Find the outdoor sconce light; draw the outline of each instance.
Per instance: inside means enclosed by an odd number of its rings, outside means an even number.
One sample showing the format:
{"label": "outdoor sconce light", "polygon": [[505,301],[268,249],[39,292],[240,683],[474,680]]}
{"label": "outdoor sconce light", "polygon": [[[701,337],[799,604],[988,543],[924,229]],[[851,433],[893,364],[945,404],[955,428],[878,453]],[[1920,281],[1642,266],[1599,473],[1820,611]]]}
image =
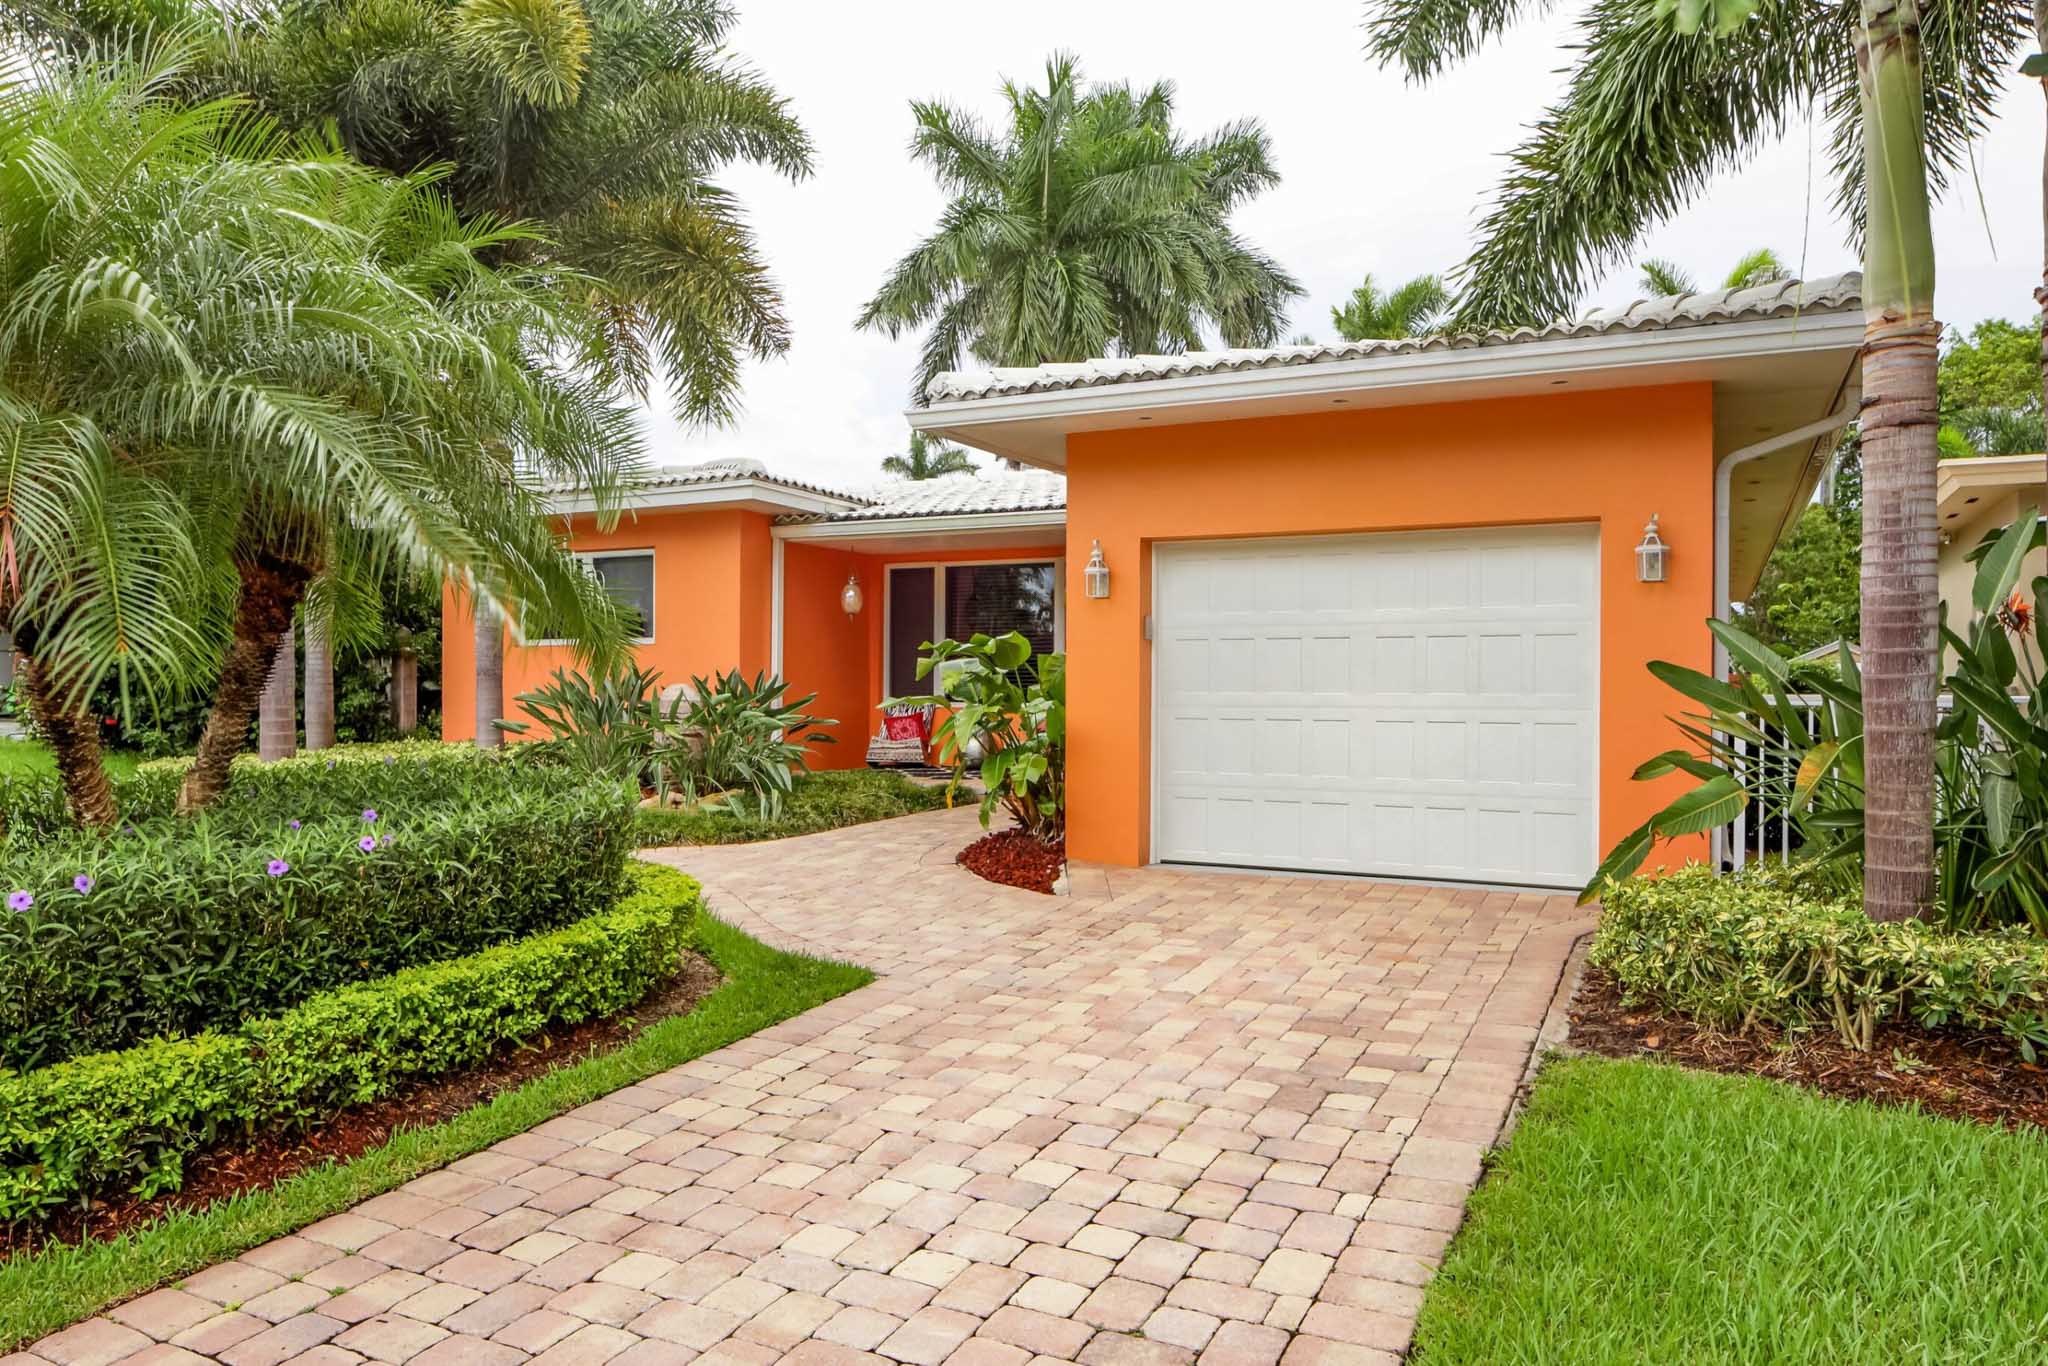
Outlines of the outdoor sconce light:
{"label": "outdoor sconce light", "polygon": [[1658,516],[1653,514],[1646,527],[1643,540],[1636,548],[1638,579],[1644,583],[1660,583],[1666,580],[1667,564],[1669,548],[1659,535]]}
{"label": "outdoor sconce light", "polygon": [[850,575],[839,596],[841,606],[850,619],[855,616],[862,610],[864,600],[862,591],[856,575]]}
{"label": "outdoor sconce light", "polygon": [[1097,538],[1093,543],[1090,557],[1084,569],[1084,595],[1091,599],[1107,599],[1110,594],[1110,571],[1105,562],[1100,542]]}

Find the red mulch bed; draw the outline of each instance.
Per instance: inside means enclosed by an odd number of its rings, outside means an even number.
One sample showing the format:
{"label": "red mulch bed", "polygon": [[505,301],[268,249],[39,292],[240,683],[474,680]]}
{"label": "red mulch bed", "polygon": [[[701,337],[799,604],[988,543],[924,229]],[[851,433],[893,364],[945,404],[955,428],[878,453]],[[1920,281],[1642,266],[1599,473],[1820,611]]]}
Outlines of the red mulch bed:
{"label": "red mulch bed", "polygon": [[50,1244],[105,1240],[147,1224],[174,1210],[200,1208],[224,1198],[264,1189],[329,1160],[348,1160],[387,1142],[398,1131],[442,1122],[546,1073],[619,1048],[662,1019],[688,1013],[723,980],[709,960],[690,953],[677,974],[633,1006],[614,1015],[500,1047],[491,1056],[461,1072],[424,1079],[382,1101],[346,1110],[299,1134],[260,1136],[245,1144],[225,1145],[189,1157],[182,1190],[146,1200],[118,1195],[84,1209],[68,1209],[46,1222],[0,1225],[0,1261]]}
{"label": "red mulch bed", "polygon": [[1570,1008],[1570,1044],[1589,1052],[1619,1058],[1652,1056],[1720,1073],[1755,1074],[1800,1085],[1838,1098],[1913,1107],[1929,1113],[2004,1127],[2048,1127],[2048,1068],[2026,1062],[2000,1037],[1930,1031],[1911,1026],[1880,1027],[1870,1051],[1851,1050],[1830,1027],[1793,1034],[1763,1025],[1746,1034],[1725,1034],[1690,1018],[1649,1006],[1624,1007],[1617,985],[1603,971],[1589,966]]}
{"label": "red mulch bed", "polygon": [[961,851],[956,861],[985,880],[1049,895],[1064,866],[1064,841],[1043,844],[1020,827],[985,835]]}

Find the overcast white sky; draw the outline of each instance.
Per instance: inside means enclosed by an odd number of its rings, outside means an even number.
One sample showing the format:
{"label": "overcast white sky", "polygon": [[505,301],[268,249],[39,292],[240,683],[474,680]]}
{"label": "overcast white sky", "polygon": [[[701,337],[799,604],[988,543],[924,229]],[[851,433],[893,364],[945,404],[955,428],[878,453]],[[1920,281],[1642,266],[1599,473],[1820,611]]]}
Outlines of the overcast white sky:
{"label": "overcast white sky", "polygon": [[[722,430],[682,430],[663,411],[649,415],[650,456],[663,465],[750,455],[777,472],[843,487],[872,484],[881,458],[906,444],[905,407],[918,343],[855,332],[851,323],[890,265],[932,227],[943,202],[927,174],[907,158],[911,98],[940,98],[996,116],[1002,77],[1037,83],[1048,53],[1072,48],[1094,80],[1177,81],[1179,124],[1190,131],[1253,115],[1269,131],[1284,183],[1239,213],[1239,229],[1293,272],[1307,288],[1290,329],[1334,339],[1328,312],[1369,270],[1382,282],[1449,267],[1461,258],[1499,173],[1499,157],[1560,87],[1568,20],[1523,26],[1510,43],[1422,88],[1366,60],[1356,0],[1183,0],[1169,8],[1104,0],[1046,0],[1002,9],[922,0],[852,5],[827,0],[744,0],[731,46],[786,94],[816,143],[817,174],[795,187],[747,167],[730,170],[723,180],[743,198],[786,299],[795,342],[788,356],[747,368],[743,417]],[[1977,150],[1984,209],[1967,183],[1936,211],[1940,315],[1951,323],[2029,315],[2040,255],[2040,171],[2044,116],[2038,86],[2014,74],[1999,122]],[[1656,230],[1643,253],[1669,257],[1710,281],[1750,247],[1770,245],[1811,278],[1855,267],[1839,224],[1829,216],[1824,144],[1800,125],[1743,172],[1723,179],[1688,215]],[[1590,303],[1615,303],[1635,297],[1632,270],[1610,277]]]}

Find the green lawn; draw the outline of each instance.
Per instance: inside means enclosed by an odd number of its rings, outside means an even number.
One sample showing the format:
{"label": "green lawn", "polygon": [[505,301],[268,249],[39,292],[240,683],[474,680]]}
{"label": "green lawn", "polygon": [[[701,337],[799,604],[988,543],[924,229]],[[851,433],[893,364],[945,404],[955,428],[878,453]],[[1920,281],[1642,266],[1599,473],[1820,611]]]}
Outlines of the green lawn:
{"label": "green lawn", "polygon": [[1669,1065],[1573,1057],[1554,1061],[1542,1072],[1526,1115],[1471,1203],[1471,1215],[1425,1299],[1414,1358],[1419,1363],[1795,1363],[2002,1362],[2048,1360],[2048,1289],[2048,1139],[1827,1099],[1780,1083],[1688,1071]]}
{"label": "green lawn", "polygon": [[0,1355],[97,1311],[297,1229],[604,1095],[740,1039],[874,980],[865,968],[777,951],[701,912],[696,942],[727,980],[690,1013],[657,1021],[622,1048],[546,1074],[440,1124],[400,1131],[386,1144],[349,1161],[314,1167],[268,1190],[218,1202],[204,1210],[178,1213],[114,1241],[53,1248],[0,1262]]}
{"label": "green lawn", "polygon": [[[46,745],[36,740],[0,738],[0,779],[51,774],[55,772],[54,757]],[[118,777],[133,771],[142,761],[141,756],[125,751],[105,751],[104,762],[111,775]]]}
{"label": "green lawn", "polygon": [[822,771],[800,777],[779,818],[766,822],[742,819],[721,808],[702,810],[644,809],[636,816],[636,833],[642,846],[699,845],[754,842],[812,833],[944,807],[944,787],[916,783],[893,771],[860,769]]}

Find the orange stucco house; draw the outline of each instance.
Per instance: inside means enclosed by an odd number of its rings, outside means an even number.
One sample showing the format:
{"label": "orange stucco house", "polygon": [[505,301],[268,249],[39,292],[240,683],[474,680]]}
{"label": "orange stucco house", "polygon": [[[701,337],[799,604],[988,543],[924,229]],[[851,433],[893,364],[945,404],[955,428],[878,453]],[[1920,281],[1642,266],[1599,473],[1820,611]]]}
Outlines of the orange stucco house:
{"label": "orange stucco house", "polygon": [[[646,490],[615,530],[599,535],[573,500],[562,505],[573,547],[653,622],[642,656],[673,679],[730,667],[778,671],[843,728],[821,765],[859,765],[882,697],[909,689],[918,644],[940,635],[1016,629],[1068,654],[1070,857],[1115,864],[1174,862],[1553,887],[1579,886],[1605,848],[1672,795],[1629,777],[1640,760],[1679,741],[1668,718],[1676,700],[1643,666],[1659,657],[1706,669],[1714,660],[1706,619],[1746,595],[1774,545],[1808,499],[1859,396],[1860,280],[1853,275],[1640,303],[1549,330],[1123,359],[943,375],[910,425],[1023,463],[1024,472],[952,478],[860,498],[777,478],[749,462],[678,469]],[[468,735],[473,701],[468,615],[451,593],[445,647],[446,734]],[[507,696],[542,679],[566,650],[509,645]],[[1637,549],[1653,516],[1670,553],[1662,581],[1639,578]],[[1107,597],[1085,596],[1082,572],[1097,545],[1111,574]],[[861,587],[859,613],[841,608],[848,580]]]}

